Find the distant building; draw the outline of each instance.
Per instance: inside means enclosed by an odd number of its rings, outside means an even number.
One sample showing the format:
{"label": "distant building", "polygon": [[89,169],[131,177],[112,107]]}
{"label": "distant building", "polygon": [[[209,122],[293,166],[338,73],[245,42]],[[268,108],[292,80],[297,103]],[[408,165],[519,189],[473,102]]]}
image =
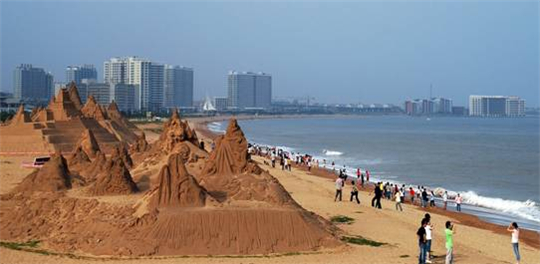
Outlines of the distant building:
{"label": "distant building", "polygon": [[466,115],[466,111],[465,107],[459,106],[453,106],[452,109],[452,115],[459,116],[464,116]]}
{"label": "distant building", "polygon": [[193,69],[179,66],[165,65],[164,74],[164,106],[168,108],[177,107],[189,107],[193,106]]}
{"label": "distant building", "polygon": [[507,97],[506,104],[506,115],[510,117],[515,117],[524,116],[525,114],[525,101],[522,99],[518,97],[514,96],[509,96],[511,97]]}
{"label": "distant building", "polygon": [[488,117],[510,117],[525,116],[525,102],[518,97],[512,96],[491,96],[471,95],[469,98],[469,116]]}
{"label": "distant building", "polygon": [[93,80],[97,81],[97,71],[94,65],[88,64],[84,64],[86,65],[72,66],[68,66],[67,65],[65,75],[66,73],[66,83],[69,83],[73,81],[78,85],[81,84],[83,79],[86,79]]}
{"label": "distant building", "polygon": [[433,104],[433,113],[440,114],[452,114],[452,108],[453,104],[451,99],[448,99],[440,97],[438,98],[432,98]]}
{"label": "distant building", "polygon": [[227,109],[228,105],[228,98],[226,97],[215,97],[214,100],[214,105],[217,111],[222,111]]}
{"label": "distant building", "polygon": [[271,106],[272,92],[272,76],[261,72],[257,73],[247,72],[242,72],[230,71],[228,77],[228,103],[230,107],[242,109],[249,108],[268,108]]}
{"label": "distant building", "polygon": [[52,97],[54,92],[53,79],[53,75],[41,68],[36,68],[29,64],[21,64],[15,68],[13,78],[14,94],[14,98],[20,100],[39,100],[46,101]]}
{"label": "distant building", "polygon": [[82,103],[87,103],[87,99],[91,94],[95,98],[97,103],[104,105],[108,105],[111,101],[111,89],[109,83],[99,83],[93,80],[89,80],[85,79],[82,83],[77,86]]}
{"label": "distant building", "polygon": [[439,98],[423,99],[407,100],[405,103],[405,110],[406,114],[411,115],[430,115],[435,114],[439,115],[450,114],[452,113],[452,100],[440,97]]}
{"label": "distant building", "polygon": [[137,110],[159,111],[163,109],[164,95],[164,66],[160,64],[144,59],[137,57],[128,57],[118,58],[116,57],[104,62],[104,79],[106,83],[118,83],[136,85],[136,92],[135,96],[136,100],[135,106]]}
{"label": "distant building", "polygon": [[131,112],[135,110],[136,97],[135,97],[137,86],[135,85],[125,84],[121,83],[115,84],[110,83],[110,89],[111,93],[110,98],[116,102],[120,110],[126,112]]}
{"label": "distant building", "polygon": [[77,86],[80,97],[83,104],[87,102],[88,96],[92,95],[96,100],[100,104],[107,105],[114,100],[118,106],[121,111],[130,112],[135,110],[135,104],[136,102],[135,97],[137,86],[128,84],[120,83],[115,84],[113,83],[99,83],[92,80],[84,79],[81,84]]}

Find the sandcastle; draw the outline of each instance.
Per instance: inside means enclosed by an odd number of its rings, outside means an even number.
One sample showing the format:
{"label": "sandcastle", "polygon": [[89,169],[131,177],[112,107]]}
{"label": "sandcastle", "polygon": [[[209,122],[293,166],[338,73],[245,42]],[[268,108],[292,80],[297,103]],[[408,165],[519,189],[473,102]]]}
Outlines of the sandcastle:
{"label": "sandcastle", "polygon": [[0,153],[7,154],[50,154],[56,151],[65,152],[72,152],[76,150],[81,134],[91,131],[95,142],[100,145],[101,150],[108,153],[117,145],[123,142],[130,144],[136,141],[138,137],[133,131],[134,125],[122,116],[115,102],[113,102],[106,108],[96,103],[94,98],[90,97],[86,104],[82,105],[75,83],[71,83],[69,87],[60,89],[57,95],[51,99],[46,108],[36,107],[29,113],[25,112],[23,105],[19,108],[15,116],[4,125],[0,126]]}
{"label": "sandcastle", "polygon": [[[182,120],[175,110],[158,140],[148,145],[145,151],[138,147],[136,154],[141,156],[130,170],[128,164],[130,156],[124,147],[117,147],[109,157],[94,148],[95,156],[90,158],[80,143],[68,162],[55,156],[54,161],[28,179],[22,182],[20,186],[28,186],[28,182],[45,181],[57,182],[58,177],[44,177],[47,173],[63,175],[57,167],[63,168],[72,175],[82,175],[81,184],[54,188],[29,192],[15,192],[0,197],[0,236],[2,240],[41,240],[51,250],[61,252],[81,252],[94,255],[148,256],[153,255],[197,255],[264,254],[310,251],[342,245],[337,236],[338,229],[320,216],[307,211],[297,204],[279,182],[267,172],[260,169],[248,155],[246,138],[235,120],[231,120],[226,133],[218,139],[215,150],[210,154],[199,148],[196,135],[187,122]],[[97,199],[103,195],[119,197],[120,203]],[[148,188],[141,188],[144,178],[150,178]],[[76,167],[80,161],[88,165]]]}

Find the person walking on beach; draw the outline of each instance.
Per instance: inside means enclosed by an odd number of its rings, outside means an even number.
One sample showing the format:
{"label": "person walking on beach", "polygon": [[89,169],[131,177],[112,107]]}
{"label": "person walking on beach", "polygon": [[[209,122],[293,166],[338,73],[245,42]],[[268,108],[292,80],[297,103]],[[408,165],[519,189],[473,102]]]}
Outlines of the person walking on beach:
{"label": "person walking on beach", "polygon": [[282,155],[280,159],[280,165],[282,170],[285,170],[285,159],[283,155]]}
{"label": "person walking on beach", "polygon": [[454,224],[450,222],[452,221],[447,221],[445,225],[446,229],[445,230],[446,244],[446,248],[447,250],[446,255],[445,264],[452,264],[453,262],[453,235],[455,234],[456,230]]}
{"label": "person walking on beach", "polygon": [[415,192],[413,188],[411,186],[409,191],[411,203],[412,204],[414,205]]}
{"label": "person walking on beach", "polygon": [[366,182],[369,182],[370,180],[370,174],[368,170],[365,171],[366,175]]}
{"label": "person walking on beach", "polygon": [[342,201],[342,189],[344,185],[344,182],[342,178],[340,177],[338,177],[335,182],[335,184],[336,192],[334,201],[336,202],[336,201],[339,196],[339,201]]}
{"label": "person walking on beach", "polygon": [[514,254],[516,259],[516,263],[519,264],[520,262],[519,243],[519,236],[520,230],[517,223],[515,221],[508,226],[507,231],[511,232],[511,241],[513,249]]}
{"label": "person walking on beach", "polygon": [[461,208],[462,198],[458,192],[456,199],[455,197],[456,209],[459,212],[461,212]]}
{"label": "person walking on beach", "polygon": [[355,181],[352,181],[351,183],[352,187],[350,199],[351,203],[353,201],[353,197],[355,198],[357,203],[360,204],[360,201],[358,197],[358,189],[356,185]]}
{"label": "person walking on beach", "polygon": [[[378,205],[380,205],[380,197],[382,193],[377,183],[376,185],[375,183],[373,191],[374,195],[371,202],[371,206],[374,207],[378,208]],[[370,194],[371,196],[371,193]]]}
{"label": "person walking on beach", "polygon": [[401,203],[401,192],[398,190],[395,194],[395,202],[396,202],[395,206],[396,210],[398,210],[398,206],[400,211],[403,211]]}
{"label": "person walking on beach", "polygon": [[275,164],[276,158],[275,152],[272,152],[271,156],[271,160],[272,168],[275,168]]}
{"label": "person walking on beach", "polygon": [[357,168],[356,174],[357,176],[357,181],[359,181],[360,180],[361,172],[360,168]]}
{"label": "person walking on beach", "polygon": [[446,190],[443,195],[444,210],[447,210],[448,197],[448,193]]}
{"label": "person walking on beach", "polygon": [[428,196],[427,192],[425,188],[422,189],[421,198],[421,204],[423,208],[427,207],[428,200]]}
{"label": "person walking on beach", "polygon": [[435,202],[435,195],[433,191],[431,191],[430,194],[430,207],[436,207]]}
{"label": "person walking on beach", "polygon": [[361,186],[363,189],[364,185],[364,175],[365,174],[361,173]]}
{"label": "person walking on beach", "polygon": [[419,255],[418,260],[419,260],[418,264],[425,264],[426,262],[426,245],[427,241],[426,236],[426,232],[425,228],[427,224],[427,219],[423,218],[421,222],[421,225],[417,232],[419,249]]}

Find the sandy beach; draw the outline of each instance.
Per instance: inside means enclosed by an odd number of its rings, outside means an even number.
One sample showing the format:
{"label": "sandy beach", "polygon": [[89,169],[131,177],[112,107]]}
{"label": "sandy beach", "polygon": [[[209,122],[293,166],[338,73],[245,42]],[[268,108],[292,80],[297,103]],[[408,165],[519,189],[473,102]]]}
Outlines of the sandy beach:
{"label": "sandy beach", "polygon": [[[334,189],[333,176],[329,173],[321,170],[309,172],[304,168],[293,168],[291,172],[286,171],[266,165],[263,157],[253,157],[261,168],[270,172],[289,193],[302,207],[327,219],[337,216],[346,216],[353,219],[352,223],[336,225],[343,231],[342,235],[350,237],[359,236],[371,241],[383,243],[378,246],[348,244],[335,249],[306,253],[289,254],[272,256],[214,256],[210,257],[198,256],[158,257],[132,259],[94,257],[82,254],[70,256],[60,255],[45,255],[37,253],[0,248],[0,263],[176,263],[180,262],[185,263],[416,263],[418,250],[416,232],[425,211],[416,206],[404,204],[402,213],[394,209],[394,201],[382,200],[383,210],[374,209],[370,205],[371,198],[367,189],[360,192],[361,205],[349,201],[350,184],[346,184],[342,202],[333,202]],[[432,222],[434,226],[432,251],[435,257],[433,263],[444,263],[444,223],[448,220],[455,222],[457,227],[455,238],[455,263],[513,263],[514,259],[510,243],[510,236],[502,227],[484,222],[473,216],[453,213],[435,209],[431,209]],[[20,167],[20,163],[33,157],[16,156],[18,157],[0,156],[2,176],[1,193],[7,193],[31,171]],[[522,263],[536,263],[540,256],[538,234],[534,232],[522,232],[521,241]],[[206,129],[206,123],[218,120],[219,119],[191,119],[190,124],[194,125],[199,135],[209,144],[215,135]],[[157,128],[162,124],[147,124],[140,127],[145,131],[149,143],[158,138]],[[115,202],[113,197],[107,197],[106,201]]]}

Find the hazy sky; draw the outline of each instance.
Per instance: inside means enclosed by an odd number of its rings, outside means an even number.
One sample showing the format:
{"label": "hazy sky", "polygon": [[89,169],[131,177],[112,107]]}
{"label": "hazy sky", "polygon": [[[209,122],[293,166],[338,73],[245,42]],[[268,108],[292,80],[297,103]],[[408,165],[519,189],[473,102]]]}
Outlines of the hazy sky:
{"label": "hazy sky", "polygon": [[473,2],[460,1],[448,2],[417,1],[413,3],[372,1],[344,2],[290,2],[284,1],[260,3],[213,1],[200,2],[170,1],[161,2],[131,1],[106,2],[100,1],[53,2],[35,1],[0,1],[0,26],[1,90],[12,90],[12,73],[15,66],[21,63],[31,63],[52,72],[56,80],[65,81],[64,67],[73,64],[95,64],[98,69],[98,78],[102,78],[103,61],[111,57],[135,55],[163,63],[188,66],[195,68],[195,97],[225,95],[228,70],[263,71],[273,75],[273,97],[277,98],[314,96],[318,102],[402,103],[408,98],[429,97],[429,85],[433,83],[433,95],[452,98],[455,105],[466,105],[469,94],[490,94],[517,95],[527,100],[527,106],[539,106],[539,5],[537,1]]}

